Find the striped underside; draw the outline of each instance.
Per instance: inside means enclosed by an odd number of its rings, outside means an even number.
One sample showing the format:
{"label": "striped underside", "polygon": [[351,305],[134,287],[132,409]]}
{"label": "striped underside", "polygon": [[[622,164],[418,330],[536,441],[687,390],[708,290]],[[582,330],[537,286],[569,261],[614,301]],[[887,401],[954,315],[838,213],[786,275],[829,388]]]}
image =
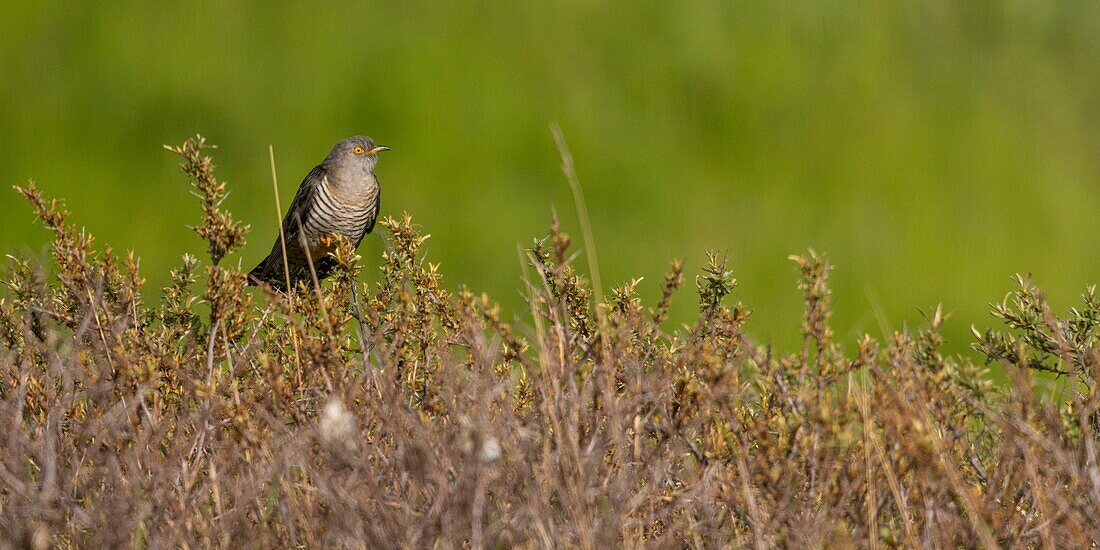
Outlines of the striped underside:
{"label": "striped underside", "polygon": [[358,244],[373,221],[376,211],[374,204],[377,199],[377,187],[360,197],[345,198],[332,191],[327,176],[318,187],[312,205],[306,209],[306,219],[302,220],[305,240],[313,248],[323,236],[333,234],[341,235]]}

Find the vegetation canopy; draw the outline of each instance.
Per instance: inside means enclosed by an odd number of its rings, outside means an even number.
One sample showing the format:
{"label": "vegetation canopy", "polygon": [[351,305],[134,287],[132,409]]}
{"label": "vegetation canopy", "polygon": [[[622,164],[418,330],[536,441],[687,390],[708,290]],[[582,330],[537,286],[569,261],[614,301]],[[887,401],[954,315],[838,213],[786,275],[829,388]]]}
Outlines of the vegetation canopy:
{"label": "vegetation canopy", "polygon": [[[389,241],[378,271],[360,283],[360,259],[347,241],[333,255],[340,267],[329,284],[302,284],[288,293],[250,294],[241,264],[224,260],[245,244],[247,229],[221,207],[227,185],[216,179],[206,143],[198,137],[174,148],[201,202],[202,217],[193,230],[209,244],[205,261],[186,254],[157,298],[148,299],[137,257],[100,246],[32,183],[18,189],[53,236],[48,266],[9,255],[0,318],[0,539],[27,546],[225,546],[242,539],[259,546],[558,546],[661,545],[681,547],[866,545],[991,547],[1009,545],[1086,547],[1100,538],[1100,395],[1100,300],[1089,286],[1079,307],[1058,316],[1028,279],[992,311],[1002,327],[973,331],[986,365],[941,353],[944,313],[935,307],[920,330],[897,332],[883,342],[864,335],[847,355],[830,328],[829,262],[813,251],[793,257],[804,304],[801,347],[790,354],[757,344],[746,330],[751,311],[736,300],[736,281],[722,254],[711,253],[694,281],[699,316],[688,326],[666,327],[669,305],[687,280],[682,264],[673,261],[655,304],[641,303],[638,278],[598,295],[576,268],[573,243],[556,221],[524,251],[526,312],[514,320],[485,295],[443,289],[439,266],[424,260],[426,238],[408,216],[382,220]],[[1004,366],[1012,384],[994,385],[983,375],[989,363]],[[1038,387],[1053,377],[1055,392]]]}

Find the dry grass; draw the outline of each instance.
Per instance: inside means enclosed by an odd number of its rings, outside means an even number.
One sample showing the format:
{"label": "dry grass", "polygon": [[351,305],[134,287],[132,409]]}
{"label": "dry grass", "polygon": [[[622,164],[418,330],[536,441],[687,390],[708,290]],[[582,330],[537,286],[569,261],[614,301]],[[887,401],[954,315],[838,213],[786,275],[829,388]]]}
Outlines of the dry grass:
{"label": "dry grass", "polygon": [[[692,546],[1087,546],[1100,539],[1100,471],[1097,464],[1100,358],[1100,302],[1091,288],[1081,308],[1057,317],[1028,280],[994,312],[1008,328],[977,333],[976,349],[1006,368],[1014,383],[1000,388],[984,379],[982,366],[940,353],[942,313],[932,312],[925,328],[880,342],[864,336],[854,357],[845,354],[830,330],[829,263],[813,253],[795,258],[805,307],[804,347],[789,355],[755,345],[744,329],[750,311],[732,300],[736,284],[723,259],[713,254],[695,281],[700,314],[691,326],[667,330],[667,304],[684,281],[682,265],[673,263],[657,305],[641,304],[633,282],[616,287],[594,311],[592,292],[574,269],[571,241],[556,225],[528,251],[527,311],[515,325],[485,296],[444,291],[439,270],[420,254],[424,239],[409,218],[384,220],[391,246],[370,286],[357,283],[358,257],[345,245],[338,254],[344,267],[330,284],[294,291],[294,307],[278,293],[251,301],[240,267],[219,262],[243,244],[246,230],[219,207],[224,185],[216,180],[200,139],[176,148],[203,204],[203,220],[195,229],[209,244],[210,260],[185,257],[168,287],[148,301],[135,258],[95,248],[91,236],[67,222],[65,210],[31,185],[21,189],[55,239],[48,268],[11,258],[0,315],[0,535],[6,546],[228,546],[243,540],[257,546]],[[1038,390],[1034,370],[1058,372],[1058,394]]]}

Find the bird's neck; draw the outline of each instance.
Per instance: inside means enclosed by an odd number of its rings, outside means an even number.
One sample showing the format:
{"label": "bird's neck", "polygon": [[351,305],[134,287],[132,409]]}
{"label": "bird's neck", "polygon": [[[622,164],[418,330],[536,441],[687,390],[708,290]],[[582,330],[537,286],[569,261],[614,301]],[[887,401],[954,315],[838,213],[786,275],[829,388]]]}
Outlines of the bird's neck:
{"label": "bird's neck", "polygon": [[378,186],[376,178],[372,171],[358,168],[345,168],[343,169],[329,171],[327,179],[330,191],[336,194],[349,199],[361,196],[368,196],[375,192]]}

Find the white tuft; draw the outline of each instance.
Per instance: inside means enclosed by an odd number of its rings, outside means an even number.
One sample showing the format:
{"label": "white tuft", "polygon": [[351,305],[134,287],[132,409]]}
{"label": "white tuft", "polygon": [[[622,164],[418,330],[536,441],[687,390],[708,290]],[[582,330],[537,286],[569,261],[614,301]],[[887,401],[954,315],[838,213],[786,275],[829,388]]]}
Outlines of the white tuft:
{"label": "white tuft", "polygon": [[331,446],[342,446],[350,450],[356,448],[355,434],[356,428],[355,416],[346,407],[340,398],[333,395],[325,405],[322,411],[319,428],[320,435],[323,442]]}
{"label": "white tuft", "polygon": [[494,437],[488,437],[483,443],[480,450],[480,459],[484,462],[492,462],[498,459],[501,454],[501,447],[499,441]]}

